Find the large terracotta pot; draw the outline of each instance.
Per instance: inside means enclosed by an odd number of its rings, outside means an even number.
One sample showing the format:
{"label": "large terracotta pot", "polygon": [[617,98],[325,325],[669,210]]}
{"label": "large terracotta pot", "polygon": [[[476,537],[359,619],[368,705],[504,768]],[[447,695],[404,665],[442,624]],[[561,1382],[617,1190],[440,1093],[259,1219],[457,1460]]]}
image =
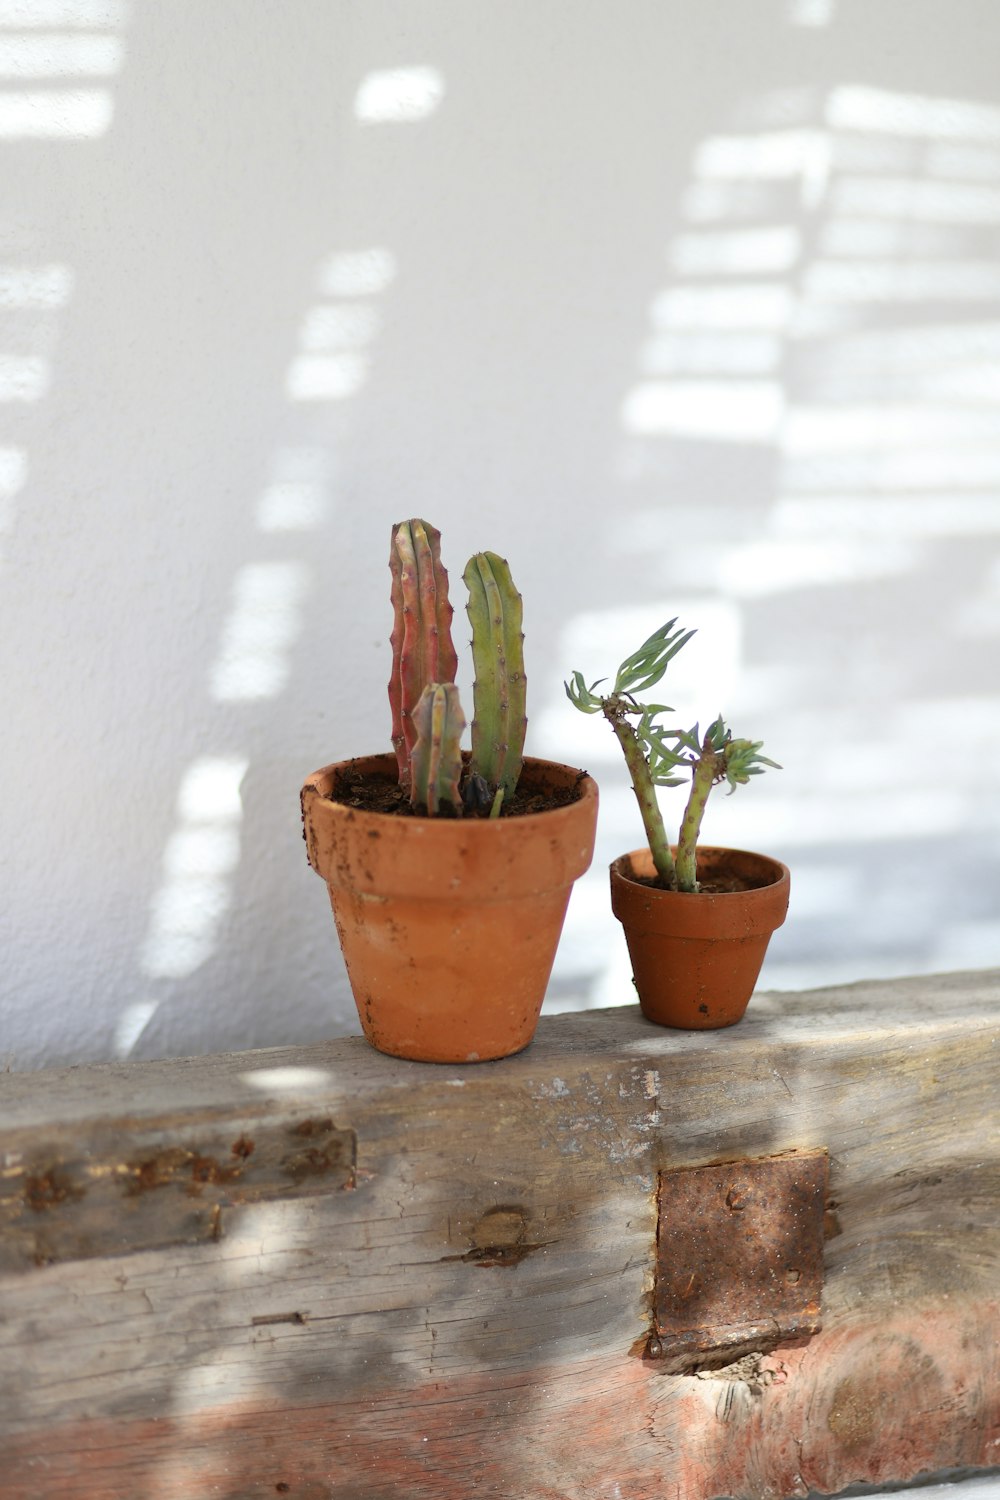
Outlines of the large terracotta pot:
{"label": "large terracotta pot", "polygon": [[715,1029],[735,1024],[743,1017],[761,968],[771,934],[784,922],[789,898],[789,871],[783,863],[758,853],[707,846],[697,849],[699,882],[721,873],[755,882],[755,888],[722,893],[686,893],[663,890],[639,882],[656,875],[649,848],[623,855],[611,865],[612,909],[623,925],[642,1011],[649,1020],[661,1025],[684,1029]]}
{"label": "large terracotta pot", "polygon": [[363,811],[328,799],[340,771],[395,778],[396,757],[385,754],[332,765],[308,777],[301,794],[309,863],[326,880],[361,1025],[371,1045],[386,1053],[419,1061],[463,1063],[500,1058],[522,1050],[533,1038],[573,883],[589,866],[593,854],[598,798],[596,782],[579,771],[554,763],[526,758],[520,785],[533,790],[579,788],[578,800],[547,812],[503,819],[401,817]]}

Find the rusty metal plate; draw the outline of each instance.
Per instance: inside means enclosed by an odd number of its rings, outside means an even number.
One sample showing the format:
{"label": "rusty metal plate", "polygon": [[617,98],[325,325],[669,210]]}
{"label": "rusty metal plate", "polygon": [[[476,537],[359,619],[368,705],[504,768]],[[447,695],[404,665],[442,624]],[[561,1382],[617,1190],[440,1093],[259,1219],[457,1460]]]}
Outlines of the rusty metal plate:
{"label": "rusty metal plate", "polygon": [[827,1193],[828,1159],[825,1150],[661,1172],[659,1184],[659,1214],[654,1312],[655,1333],[648,1351],[673,1371],[722,1365],[752,1351],[766,1351],[781,1343],[802,1341],[821,1329],[820,1303],[823,1280],[824,1213]]}

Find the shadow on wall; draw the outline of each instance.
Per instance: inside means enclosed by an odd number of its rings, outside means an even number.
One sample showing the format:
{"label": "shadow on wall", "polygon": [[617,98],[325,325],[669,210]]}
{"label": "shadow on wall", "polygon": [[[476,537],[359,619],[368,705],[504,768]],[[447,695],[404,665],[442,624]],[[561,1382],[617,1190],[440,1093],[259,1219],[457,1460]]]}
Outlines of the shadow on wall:
{"label": "shadow on wall", "polygon": [[[648,604],[582,613],[568,622],[559,657],[592,677],[609,671],[670,613],[701,633],[671,668],[664,689],[684,723],[725,710],[740,731],[761,738],[788,769],[709,813],[713,840],[774,852],[794,866],[792,920],[775,941],[761,983],[785,989],[879,975],[993,965],[1000,957],[996,839],[1000,807],[994,787],[948,773],[953,754],[985,768],[1000,731],[995,665],[1000,619],[1000,266],[1000,106],[844,84],[823,92],[792,90],[738,103],[733,128],[699,143],[637,361],[637,379],[622,401],[619,476],[625,502],[605,543]],[[607,911],[604,860],[577,889],[547,1008],[551,1011],[634,1001],[626,952]],[[589,733],[585,759],[603,782],[619,774],[618,749],[602,723],[584,723],[557,696],[544,716],[547,749]],[[643,841],[630,790],[619,781],[602,799],[602,846],[607,859]]]}
{"label": "shadow on wall", "polygon": [[[131,1055],[164,1002],[183,1017],[175,1042],[183,1051],[192,1016],[183,1001],[204,984],[205,968],[231,943],[235,890],[246,858],[244,780],[259,756],[264,714],[286,693],[304,628],[306,604],[316,586],[317,534],[329,527],[337,478],[337,447],[351,421],[350,406],[369,381],[387,301],[397,274],[396,255],[383,244],[333,248],[311,267],[293,349],[271,405],[285,407],[273,424],[284,440],[272,449],[265,483],[252,506],[255,537],[238,548],[249,560],[237,562],[221,585],[228,599],[202,681],[193,681],[183,695],[201,727],[196,750],[177,773],[175,802],[134,963],[131,998],[117,1010],[110,1050],[119,1058]],[[116,117],[110,81],[128,59],[124,36],[132,16],[127,0],[0,0],[0,142],[81,144],[108,136]],[[48,437],[43,422],[17,421],[19,409],[44,400],[58,356],[59,314],[72,296],[75,272],[69,264],[0,264],[0,392],[12,445],[0,447],[0,543],[18,520],[16,502],[29,477],[31,441]],[[347,104],[351,130],[410,127],[434,115],[443,98],[444,79],[434,66],[359,69]],[[62,1054],[41,1038],[43,1016],[25,1018],[36,1052]],[[29,242],[32,228],[27,218],[10,243]],[[156,671],[134,657],[130,665]]]}
{"label": "shadow on wall", "polygon": [[[41,0],[31,6],[6,0],[0,6],[0,149],[17,143],[44,141],[72,145],[96,140],[107,134],[114,116],[114,82],[125,57],[126,0]],[[52,383],[61,315],[74,293],[75,267],[46,258],[37,245],[28,246],[23,227],[19,235],[8,233],[10,259],[0,266],[0,409],[5,417],[0,459],[0,565],[2,569],[4,535],[14,528],[19,496],[28,479],[34,408],[47,397]]]}

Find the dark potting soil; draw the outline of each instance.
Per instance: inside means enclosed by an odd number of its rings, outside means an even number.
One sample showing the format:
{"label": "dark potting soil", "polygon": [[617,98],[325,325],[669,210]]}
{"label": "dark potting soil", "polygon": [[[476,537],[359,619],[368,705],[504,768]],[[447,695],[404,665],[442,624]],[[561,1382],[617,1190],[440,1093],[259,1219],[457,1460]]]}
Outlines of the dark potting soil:
{"label": "dark potting soil", "polygon": [[[404,817],[424,816],[415,812],[410,803],[408,795],[395,780],[354,772],[349,764],[335,783],[330,800],[365,811]],[[499,815],[502,819],[550,811],[573,803],[580,798],[579,784],[569,788],[539,792],[519,785],[512,800],[503,803]],[[455,817],[446,806],[440,813],[440,817]],[[464,816],[478,816],[467,811]],[[580,772],[581,782],[586,773]]]}
{"label": "dark potting soil", "polygon": [[[768,880],[736,875],[717,874],[709,878],[699,880],[699,890],[696,894],[731,894],[761,888],[769,884]],[[659,877],[642,877],[631,874],[628,878],[637,884],[659,890],[670,890]]]}

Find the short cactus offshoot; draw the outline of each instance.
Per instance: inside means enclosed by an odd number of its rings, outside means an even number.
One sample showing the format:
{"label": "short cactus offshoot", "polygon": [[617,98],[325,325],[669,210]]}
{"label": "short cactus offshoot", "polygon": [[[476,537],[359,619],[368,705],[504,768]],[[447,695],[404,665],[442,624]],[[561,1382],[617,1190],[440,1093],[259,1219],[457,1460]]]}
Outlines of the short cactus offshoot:
{"label": "short cactus offshoot", "polygon": [[513,797],[522,766],[526,721],[521,598],[514,587],[507,562],[493,553],[476,553],[467,566],[463,577],[468,587],[475,679],[471,758],[466,766],[459,745],[466,722],[454,681],[458,661],[451,636],[452,608],[448,599],[448,575],[440,560],[440,532],[422,520],[412,519],[393,527],[390,561],[394,623],[392,634],[393,664],[389,687],[393,739],[401,785],[408,788],[415,812],[434,816],[445,810],[458,817],[466,811],[497,817]]}
{"label": "short cactus offshoot", "polygon": [[436,683],[426,686],[412,714],[417,737],[410,759],[411,802],[430,816],[438,815],[443,802],[457,815],[461,815],[462,803],[459,787],[463,766],[460,743],[466,722],[456,685]]}
{"label": "short cactus offshoot", "polygon": [[[720,715],[702,737],[697,723],[691,730],[666,729],[657,722],[662,714],[674,712],[666,704],[644,703],[636,695],[659,683],[670,661],[696,632],[675,630],[676,618],[656,630],[619,668],[612,689],[605,696],[596,692],[605,678],[588,685],[579,671],[564,688],[573,705],[587,714],[603,713],[621,744],[631,775],[655,869],[665,888],[696,893],[697,843],[709,793],[714,786],[725,780],[732,790],[777,763],[759,754],[763,742],[734,738]],[[655,787],[680,785],[688,778],[677,770],[690,772],[691,789],[681,824],[675,860],[658,805]]]}

